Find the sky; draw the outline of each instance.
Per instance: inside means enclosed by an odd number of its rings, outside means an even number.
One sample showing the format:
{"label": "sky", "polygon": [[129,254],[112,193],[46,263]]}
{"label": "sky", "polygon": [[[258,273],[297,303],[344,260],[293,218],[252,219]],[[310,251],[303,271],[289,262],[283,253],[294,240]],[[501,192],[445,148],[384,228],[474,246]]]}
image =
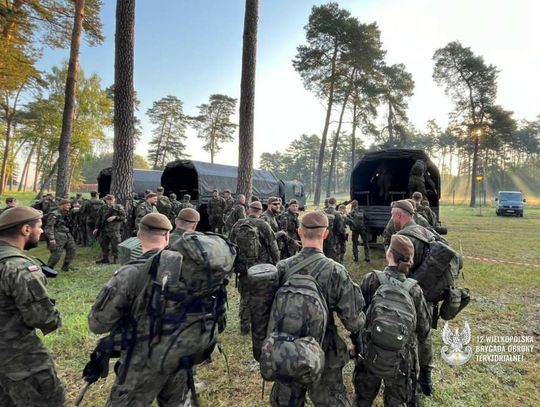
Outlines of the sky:
{"label": "sky", "polygon": [[[409,118],[418,130],[424,130],[428,120],[433,119],[444,128],[453,104],[432,79],[433,53],[450,42],[457,40],[500,70],[498,84],[498,102],[506,109],[513,111],[516,119],[534,120],[540,113],[540,28],[537,22],[540,11],[540,2],[536,0],[365,0],[343,0],[337,2],[363,23],[377,22],[388,64],[403,63],[415,81],[414,95],[409,101]],[[168,95],[175,95],[183,101],[185,114],[197,115],[197,106],[208,101],[210,94],[221,93],[240,99],[240,88],[244,0],[137,0],[135,46],[135,89],[141,104],[138,114],[143,126],[143,136],[136,146],[136,153],[146,156],[153,127],[145,113],[153,102]],[[294,0],[260,0],[258,38],[255,110],[255,164],[261,153],[285,150],[291,141],[304,133],[322,135],[326,105],[304,89],[301,79],[291,66],[297,46],[306,42],[304,29],[313,5],[327,3],[322,1]],[[112,84],[114,76],[114,36],[115,0],[104,0],[102,15],[106,42],[98,47],[81,49],[81,65],[87,74],[94,72],[101,76],[104,87]],[[187,153],[195,160],[210,161],[210,154],[202,150],[203,141],[197,138],[195,130],[187,130]],[[68,59],[69,50],[46,50],[38,66],[44,71]],[[225,144],[214,160],[218,163],[238,165],[237,133],[234,142]]]}

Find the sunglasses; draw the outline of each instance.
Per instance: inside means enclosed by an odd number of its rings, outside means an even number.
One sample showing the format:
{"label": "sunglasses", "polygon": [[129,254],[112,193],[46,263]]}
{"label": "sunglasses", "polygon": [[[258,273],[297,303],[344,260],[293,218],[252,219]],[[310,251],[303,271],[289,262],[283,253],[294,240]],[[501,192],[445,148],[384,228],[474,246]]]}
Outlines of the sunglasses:
{"label": "sunglasses", "polygon": [[273,203],[270,205],[274,206],[278,206],[280,204],[278,203]]}

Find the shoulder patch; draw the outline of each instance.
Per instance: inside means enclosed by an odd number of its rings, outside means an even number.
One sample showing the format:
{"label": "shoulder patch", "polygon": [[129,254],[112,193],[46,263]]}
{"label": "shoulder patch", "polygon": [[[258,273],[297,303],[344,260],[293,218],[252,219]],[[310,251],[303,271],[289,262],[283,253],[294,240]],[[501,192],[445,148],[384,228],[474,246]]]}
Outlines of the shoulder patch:
{"label": "shoulder patch", "polygon": [[30,265],[26,268],[31,272],[35,272],[40,270],[40,267],[36,265]]}

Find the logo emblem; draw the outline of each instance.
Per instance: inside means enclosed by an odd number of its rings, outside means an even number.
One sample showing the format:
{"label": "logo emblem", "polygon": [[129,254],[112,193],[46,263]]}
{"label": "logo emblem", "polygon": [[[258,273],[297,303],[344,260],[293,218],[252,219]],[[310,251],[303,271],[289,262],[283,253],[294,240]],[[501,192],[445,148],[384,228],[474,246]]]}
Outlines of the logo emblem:
{"label": "logo emblem", "polygon": [[471,330],[469,325],[466,321],[464,328],[460,333],[457,327],[453,333],[450,328],[448,322],[446,322],[442,332],[442,339],[446,346],[441,347],[441,356],[449,365],[457,366],[465,364],[472,356],[472,346],[467,346],[463,349],[461,349],[471,341]]}

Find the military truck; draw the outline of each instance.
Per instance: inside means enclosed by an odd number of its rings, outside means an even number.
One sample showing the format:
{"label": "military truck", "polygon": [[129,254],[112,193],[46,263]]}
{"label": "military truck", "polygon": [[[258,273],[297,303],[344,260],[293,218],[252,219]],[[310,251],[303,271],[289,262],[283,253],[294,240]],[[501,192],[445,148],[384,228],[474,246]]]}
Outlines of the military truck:
{"label": "military truck", "polygon": [[[424,151],[411,149],[389,149],[366,153],[356,164],[351,173],[350,196],[352,200],[357,200],[360,208],[364,211],[365,223],[371,242],[376,242],[376,238],[382,234],[391,216],[390,202],[402,199],[410,198],[413,191],[409,191],[409,176],[414,165],[419,161],[425,164],[424,181],[427,192],[426,196],[433,211],[439,216],[440,182],[439,170]],[[446,228],[435,228],[442,234],[446,233]]]}
{"label": "military truck", "polygon": [[[142,169],[133,169],[133,192],[138,193],[140,197],[144,197],[144,191],[149,189],[154,191],[160,184],[163,171]],[[112,172],[112,168],[108,167],[101,170],[97,177],[99,197],[103,197],[110,192]]]}

